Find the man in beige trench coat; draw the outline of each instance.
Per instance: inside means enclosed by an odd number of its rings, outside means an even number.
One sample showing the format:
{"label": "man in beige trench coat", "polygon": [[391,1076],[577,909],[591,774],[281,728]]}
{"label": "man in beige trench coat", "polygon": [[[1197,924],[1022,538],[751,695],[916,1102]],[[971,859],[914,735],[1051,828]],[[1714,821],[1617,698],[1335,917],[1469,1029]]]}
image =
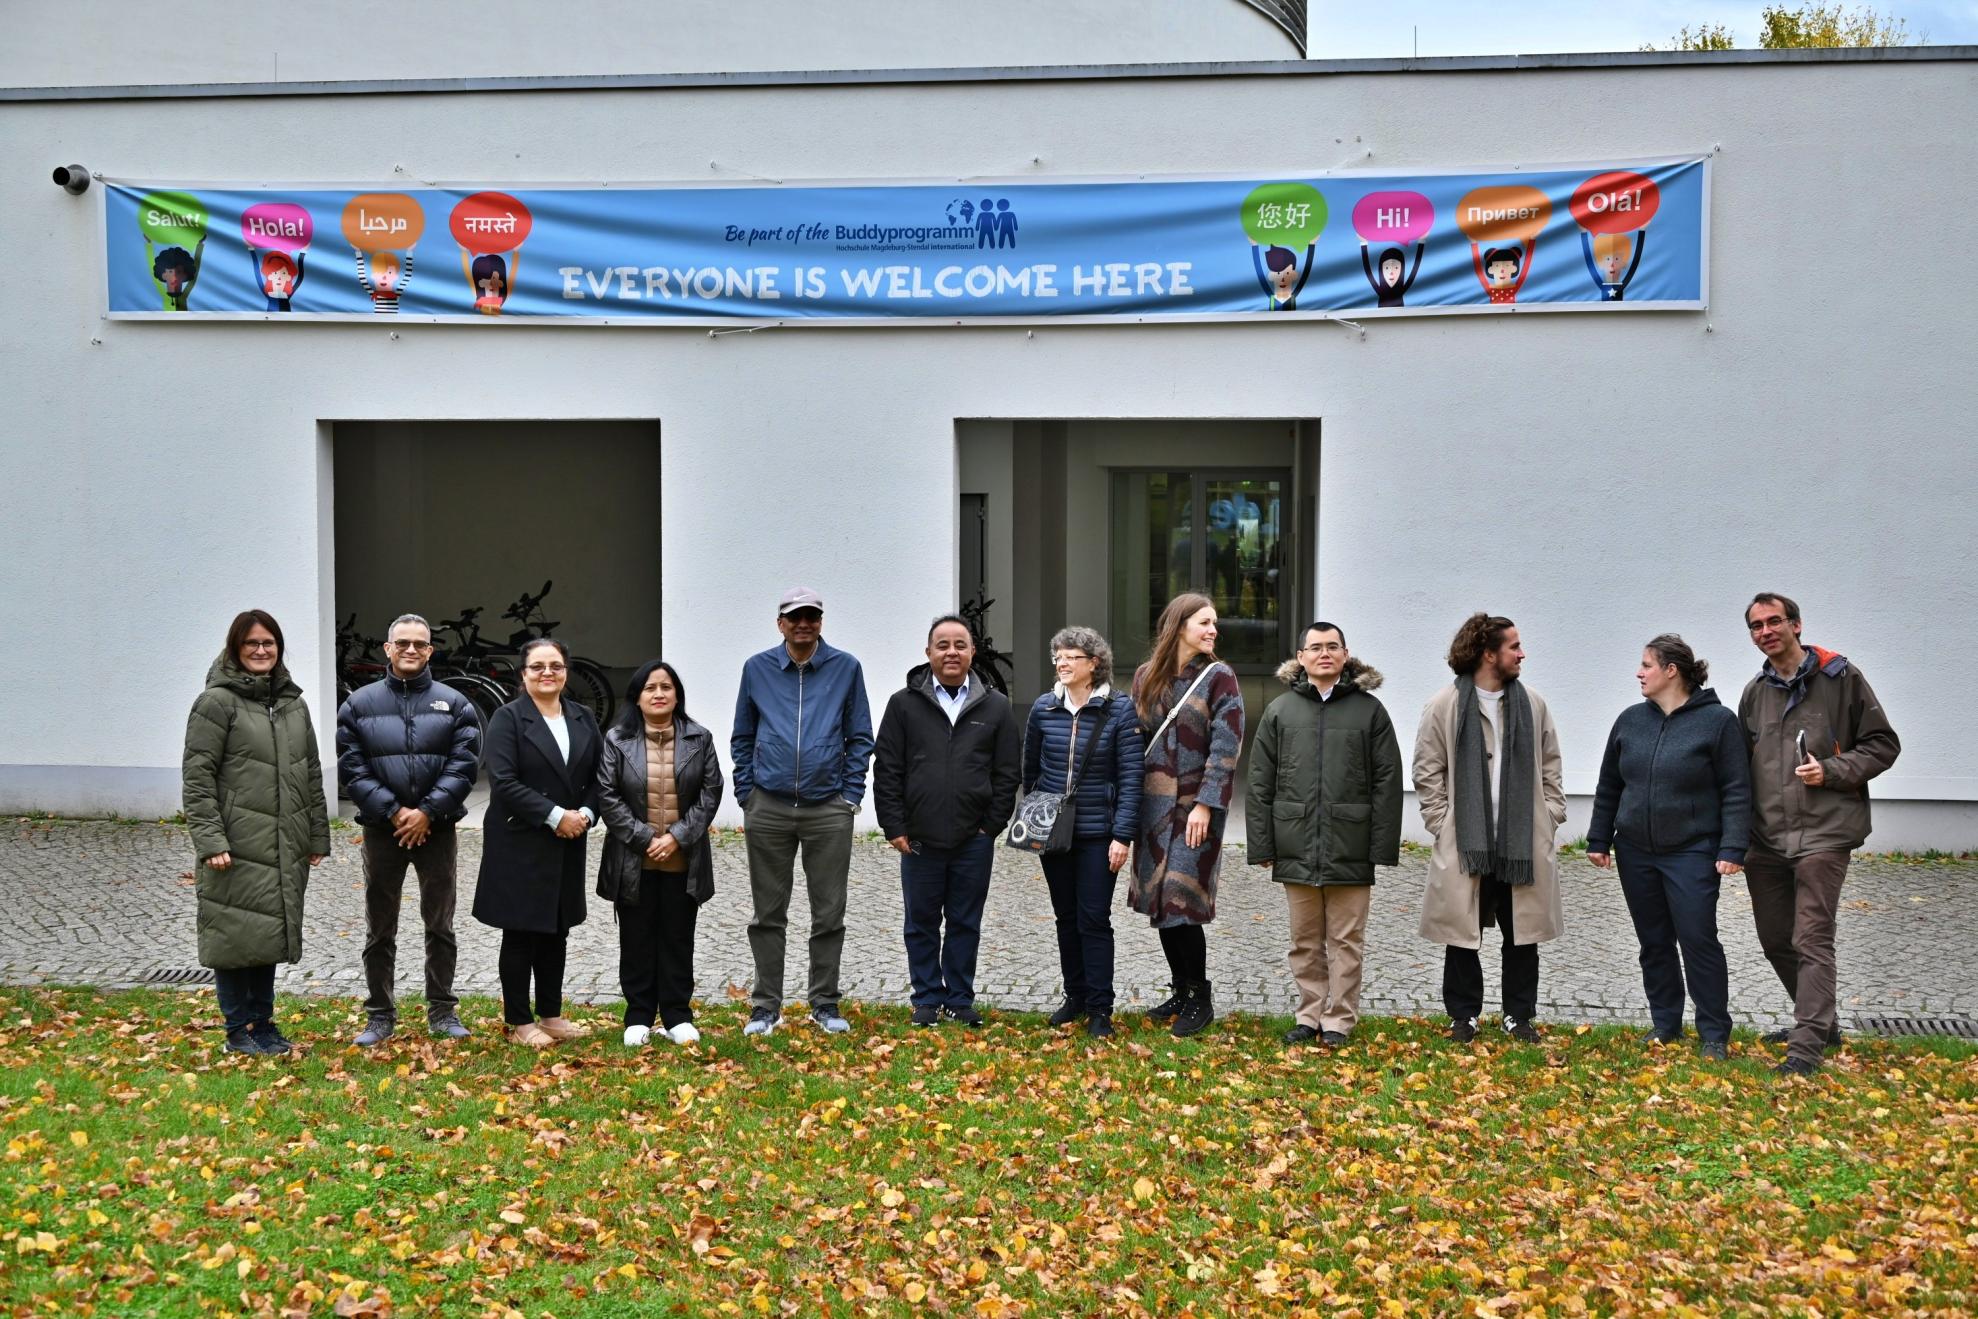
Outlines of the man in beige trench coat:
{"label": "man in beige trench coat", "polygon": [[1485,996],[1480,950],[1483,929],[1494,924],[1501,930],[1504,1029],[1519,1041],[1535,1042],[1540,943],[1556,939],[1563,929],[1554,835],[1567,814],[1556,729],[1544,700],[1520,681],[1524,654],[1516,627],[1508,618],[1480,613],[1463,622],[1447,658],[1457,680],[1425,705],[1414,750],[1413,778],[1423,822],[1435,841],[1420,922],[1420,935],[1445,946],[1443,997],[1455,1042],[1474,1041]]}

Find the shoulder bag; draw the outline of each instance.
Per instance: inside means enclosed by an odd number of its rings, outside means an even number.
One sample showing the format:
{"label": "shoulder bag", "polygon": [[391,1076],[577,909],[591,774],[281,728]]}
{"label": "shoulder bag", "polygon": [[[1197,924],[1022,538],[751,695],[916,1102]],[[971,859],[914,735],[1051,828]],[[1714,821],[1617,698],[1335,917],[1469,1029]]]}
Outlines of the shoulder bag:
{"label": "shoulder bag", "polygon": [[1072,735],[1068,750],[1066,791],[1059,793],[1033,790],[1020,801],[1007,833],[1006,844],[1013,849],[1035,853],[1056,854],[1069,850],[1074,838],[1076,810],[1073,804],[1082,771],[1088,768],[1111,712],[1112,697],[1104,701],[1082,760],[1077,755],[1077,713],[1073,717]]}

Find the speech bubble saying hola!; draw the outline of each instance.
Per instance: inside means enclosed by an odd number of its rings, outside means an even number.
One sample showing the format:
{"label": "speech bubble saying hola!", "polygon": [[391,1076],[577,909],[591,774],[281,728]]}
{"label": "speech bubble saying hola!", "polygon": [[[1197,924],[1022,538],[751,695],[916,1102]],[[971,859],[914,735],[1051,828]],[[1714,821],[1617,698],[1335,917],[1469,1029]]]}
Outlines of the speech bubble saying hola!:
{"label": "speech bubble saying hola!", "polygon": [[424,226],[423,210],[414,198],[401,194],[365,193],[353,197],[344,207],[340,223],[344,237],[354,249],[367,252],[410,249],[422,235]]}
{"label": "speech bubble saying hola!", "polygon": [[1539,189],[1525,185],[1504,185],[1478,188],[1466,194],[1458,204],[1456,218],[1459,227],[1474,244],[1535,240],[1550,219],[1551,204]]}
{"label": "speech bubble saying hola!", "polygon": [[488,191],[471,195],[457,204],[450,216],[450,230],[460,246],[479,255],[509,252],[519,247],[529,234],[533,219],[527,207],[515,197],[501,192]]}
{"label": "speech bubble saying hola!", "polygon": [[147,194],[139,200],[137,217],[141,231],[157,247],[196,247],[205,237],[208,213],[204,203],[188,192],[162,191]]}
{"label": "speech bubble saying hola!", "polygon": [[1382,191],[1366,194],[1355,204],[1352,214],[1352,225],[1359,237],[1368,244],[1410,245],[1421,241],[1433,225],[1435,213],[1433,205],[1425,195],[1411,191]]}
{"label": "speech bubble saying hola!", "polygon": [[242,214],[241,226],[242,238],[248,247],[295,251],[307,248],[313,239],[313,221],[307,209],[292,203],[272,202],[249,205]]}
{"label": "speech bubble saying hola!", "polygon": [[1328,220],[1327,203],[1318,190],[1307,183],[1277,182],[1258,186],[1246,197],[1241,209],[1243,227],[1251,240],[1261,246],[1276,246],[1296,250],[1316,243]]}
{"label": "speech bubble saying hola!", "polygon": [[1570,212],[1579,226],[1594,234],[1615,234],[1635,231],[1645,226],[1659,209],[1659,189],[1653,181],[1641,174],[1624,171],[1613,171],[1589,177],[1575,189],[1569,201]]}

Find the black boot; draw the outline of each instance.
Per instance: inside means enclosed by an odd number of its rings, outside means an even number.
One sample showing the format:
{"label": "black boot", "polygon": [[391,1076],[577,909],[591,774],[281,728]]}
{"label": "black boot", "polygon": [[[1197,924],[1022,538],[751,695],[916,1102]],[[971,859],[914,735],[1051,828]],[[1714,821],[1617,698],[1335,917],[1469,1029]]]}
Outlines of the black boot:
{"label": "black boot", "polygon": [[1171,984],[1172,992],[1168,998],[1148,1009],[1146,1015],[1150,1020],[1158,1022],[1170,1020],[1176,1016],[1181,1009],[1185,987],[1179,981]]}
{"label": "black boot", "polygon": [[1048,1017],[1048,1024],[1054,1027],[1066,1025],[1085,1015],[1085,1009],[1082,1004],[1067,996],[1061,1006]]}
{"label": "black boot", "polygon": [[1199,981],[1184,985],[1179,1008],[1171,1028],[1171,1034],[1177,1038],[1191,1036],[1206,1028],[1214,1019],[1214,1014],[1210,982]]}

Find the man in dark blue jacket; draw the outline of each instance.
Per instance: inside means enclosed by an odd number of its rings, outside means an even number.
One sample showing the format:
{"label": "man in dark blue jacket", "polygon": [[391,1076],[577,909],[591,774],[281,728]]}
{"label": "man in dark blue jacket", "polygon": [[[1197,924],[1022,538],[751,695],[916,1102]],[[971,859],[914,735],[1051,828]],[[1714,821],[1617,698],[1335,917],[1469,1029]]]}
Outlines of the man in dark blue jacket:
{"label": "man in dark blue jacket", "polygon": [[942,1017],[974,1027],[984,1023],[974,1006],[974,983],[981,919],[990,884],[994,842],[1012,814],[1020,776],[1020,737],[1008,698],[970,675],[976,651],[966,622],[952,613],[934,621],[927,639],[928,662],[909,671],[906,687],[891,697],[879,727],[873,789],[881,831],[900,855],[913,1025],[932,1026]]}
{"label": "man in dark blue jacket", "polygon": [[370,1048],[394,1034],[396,938],[407,864],[417,871],[425,945],[425,980],[429,1026],[433,1034],[449,1038],[466,1037],[453,988],[457,951],[453,922],[457,888],[455,823],[466,814],[466,800],[478,771],[480,722],[467,697],[434,680],[428,669],[433,650],[430,628],[424,618],[406,613],[391,623],[386,647],[389,675],[356,691],[339,707],[337,725],[338,773],[343,792],[354,802],[363,834],[367,932],[362,957],[367,983],[367,1024],[355,1043]]}
{"label": "man in dark blue jacket", "polygon": [[783,998],[785,939],[796,853],[801,846],[812,920],[809,947],[809,1003],[812,1022],[834,1034],[850,1029],[839,1010],[839,975],[854,817],[864,796],[873,736],[862,670],[857,658],[822,641],[822,599],[809,588],[792,588],[778,603],[778,624],[784,643],[749,658],[744,664],[732,727],[731,745],[736,799],[744,810],[753,907],[749,935],[755,971],[751,1016],[744,1034],[769,1034],[779,1023]]}

